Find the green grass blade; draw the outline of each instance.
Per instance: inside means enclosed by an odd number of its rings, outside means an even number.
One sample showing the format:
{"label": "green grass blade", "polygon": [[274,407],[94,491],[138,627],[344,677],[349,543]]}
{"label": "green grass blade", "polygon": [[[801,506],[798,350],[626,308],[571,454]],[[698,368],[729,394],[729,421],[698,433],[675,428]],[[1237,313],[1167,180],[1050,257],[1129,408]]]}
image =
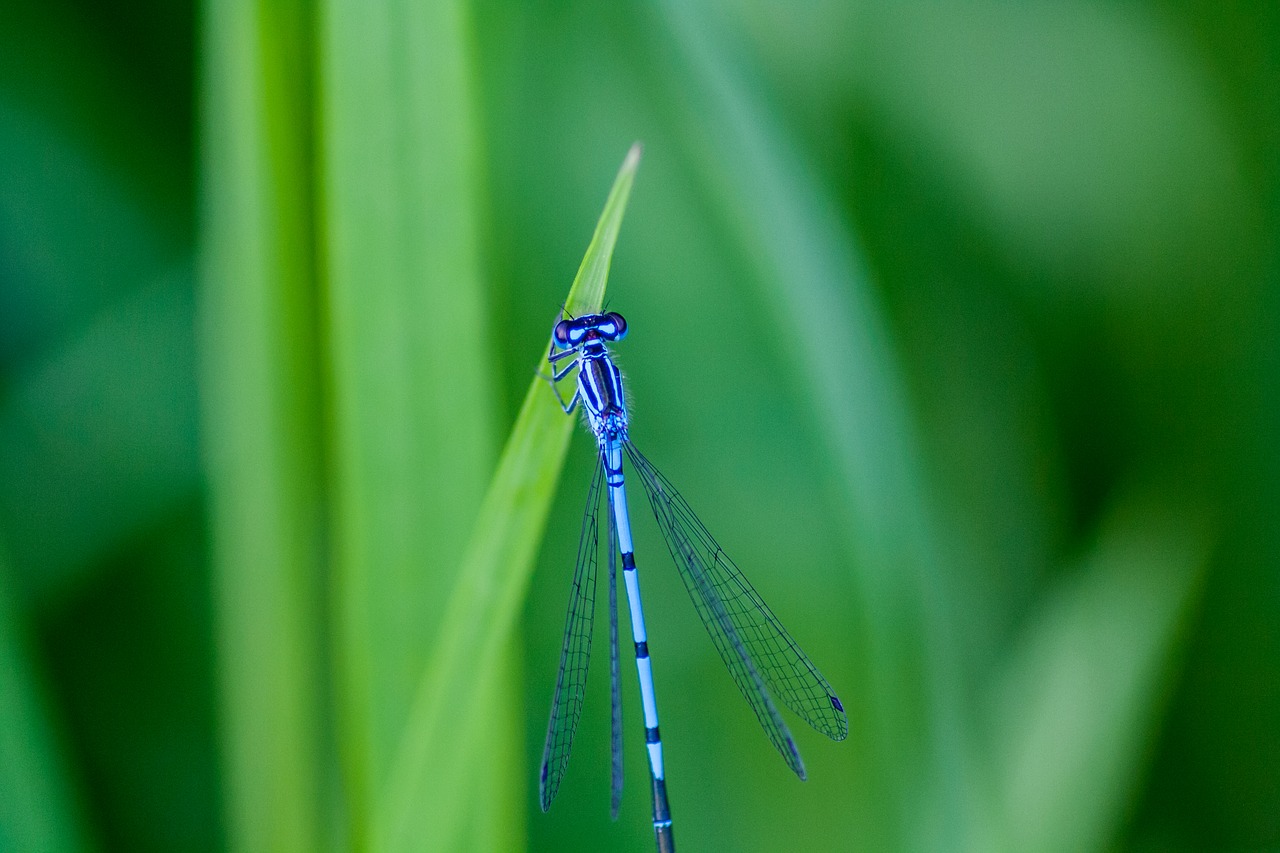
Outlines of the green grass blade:
{"label": "green grass blade", "polygon": [[862,728],[855,726],[850,737],[873,760],[857,776],[858,803],[891,802],[896,808],[869,810],[857,817],[874,846],[903,846],[918,832],[911,803],[923,786],[945,803],[947,825],[962,837],[971,818],[963,781],[971,771],[961,724],[953,623],[947,608],[944,548],[920,460],[919,431],[909,397],[909,381],[896,352],[887,314],[870,279],[861,246],[831,193],[811,169],[785,121],[756,94],[760,87],[745,54],[732,50],[733,40],[712,14],[675,0],[661,4],[682,62],[672,63],[673,85],[683,102],[687,138],[719,208],[727,212],[726,228],[756,272],[755,283],[780,332],[779,349],[787,358],[831,464],[834,499],[844,518],[848,551],[857,557],[852,571],[866,605],[861,613],[871,637],[866,682],[856,689],[868,704]]}
{"label": "green grass blade", "polygon": [[103,567],[107,556],[166,517],[176,502],[190,499],[200,489],[199,456],[196,439],[195,353],[191,337],[192,269],[184,263],[165,279],[137,289],[98,314],[84,329],[63,339],[20,373],[0,397],[0,517],[7,518],[6,545],[14,566],[21,566],[21,598],[35,606],[49,606],[87,582],[87,576]]}
{"label": "green grass blade", "polygon": [[[476,774],[487,772],[475,763],[474,744],[486,734],[476,721],[492,718],[484,703],[502,669],[502,662],[523,601],[575,421],[564,416],[542,379],[533,378],[482,505],[430,658],[421,676],[411,717],[402,734],[387,795],[375,827],[375,850],[416,850],[429,843],[439,850],[455,849],[466,828],[467,800],[477,788]],[[565,304],[575,315],[601,309],[610,261],[640,157],[639,145],[632,147],[619,172]]]}
{"label": "green grass blade", "polygon": [[471,726],[468,736],[472,739],[466,752],[482,762],[470,782],[473,787],[467,802],[468,825],[464,827],[457,849],[475,851],[519,851],[526,843],[526,807],[529,775],[511,769],[526,767],[524,743],[526,705],[523,700],[520,637],[509,638],[495,676],[486,681],[497,689],[479,700],[480,706],[493,709],[494,713],[484,726]]}
{"label": "green grass blade", "polygon": [[199,488],[190,326],[192,277],[184,259],[189,253],[188,149],[170,136],[171,105],[156,97],[165,84],[143,93],[128,72],[131,56],[106,50],[108,36],[86,19],[28,0],[0,6],[0,281],[0,328],[5,376],[0,389],[0,511],[20,598],[47,607],[104,568],[104,558]]}
{"label": "green grass blade", "polygon": [[312,851],[323,849],[340,819],[321,795],[331,774],[324,747],[325,663],[321,648],[321,599],[327,571],[319,364],[312,242],[309,43],[312,21],[302,4],[239,2],[209,4],[205,11],[205,139],[201,329],[205,448],[211,500],[211,538],[229,848],[233,850]]}
{"label": "green grass blade", "polygon": [[21,630],[23,624],[14,596],[7,562],[0,560],[0,850],[79,851],[91,849],[73,789],[68,768],[59,749],[56,726],[52,722],[38,686],[32,655],[34,651]]}
{"label": "green grass blade", "polygon": [[324,230],[331,337],[335,570],[334,616],[338,695],[338,730],[354,839],[365,845],[374,804],[383,801],[395,749],[410,713],[416,682],[439,633],[441,616],[498,451],[496,370],[480,249],[481,217],[475,98],[464,3],[456,0],[331,0],[324,5],[321,49]]}
{"label": "green grass blade", "polygon": [[1113,512],[1083,570],[1060,586],[1011,653],[999,683],[990,719],[997,831],[1008,851],[1102,850],[1112,843],[1139,775],[1169,689],[1167,680],[1209,556],[1208,536],[1192,514],[1161,503],[1129,499]]}

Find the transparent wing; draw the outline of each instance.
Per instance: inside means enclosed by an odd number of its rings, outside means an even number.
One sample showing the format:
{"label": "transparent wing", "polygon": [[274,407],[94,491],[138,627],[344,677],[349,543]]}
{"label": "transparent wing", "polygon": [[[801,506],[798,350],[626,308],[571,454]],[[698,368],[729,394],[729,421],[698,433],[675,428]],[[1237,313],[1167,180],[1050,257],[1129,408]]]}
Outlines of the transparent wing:
{"label": "transparent wing", "polygon": [[623,783],[622,714],[619,650],[617,580],[617,537],[615,516],[612,511],[612,492],[607,492],[610,497],[609,513],[609,564],[610,672],[611,688],[611,819],[616,820],[620,811]]}
{"label": "transparent wing", "polygon": [[603,479],[603,465],[598,462],[588,493],[566,620],[561,658],[551,710],[540,775],[540,804],[544,812],[548,809],[558,790],[569,759],[573,739],[582,711],[592,637],[598,546],[598,516],[600,492]]}
{"label": "transparent wing", "polygon": [[843,706],[824,677],[794,641],[734,563],[727,556],[669,481],[629,442],[625,446],[628,458],[647,494],[659,526],[696,609],[737,686],[750,705],[769,738],[794,772],[804,779],[804,767],[793,740],[771,697],[775,697],[817,730],[838,741],[848,736],[848,722]]}

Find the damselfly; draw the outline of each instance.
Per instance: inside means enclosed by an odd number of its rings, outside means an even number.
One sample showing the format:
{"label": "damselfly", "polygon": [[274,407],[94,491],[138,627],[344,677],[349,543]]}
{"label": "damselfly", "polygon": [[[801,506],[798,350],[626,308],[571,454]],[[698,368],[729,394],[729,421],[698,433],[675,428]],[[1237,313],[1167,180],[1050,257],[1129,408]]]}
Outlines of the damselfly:
{"label": "damselfly", "polygon": [[[806,773],[796,745],[774,702],[775,697],[821,733],[839,741],[847,736],[848,724],[844,708],[828,683],[668,481],[634,446],[628,437],[628,417],[620,372],[605,345],[623,339],[628,325],[620,314],[614,312],[557,320],[548,357],[553,373],[546,377],[567,415],[581,402],[598,447],[598,460],[588,493],[566,621],[562,650],[540,775],[541,809],[548,810],[562,779],[582,709],[592,636],[598,554],[598,514],[602,484],[609,501],[609,623],[612,711],[612,762],[611,815],[616,819],[620,805],[622,782],[621,710],[617,604],[617,565],[620,557],[628,604],[640,687],[653,796],[653,822],[659,852],[674,851],[671,813],[667,796],[657,709],[623,475],[623,456],[645,490],[659,526],[697,612],[737,686],[788,766],[803,780]],[[578,369],[574,395],[566,403],[557,384]],[[569,358],[573,361],[559,370],[556,365]]]}

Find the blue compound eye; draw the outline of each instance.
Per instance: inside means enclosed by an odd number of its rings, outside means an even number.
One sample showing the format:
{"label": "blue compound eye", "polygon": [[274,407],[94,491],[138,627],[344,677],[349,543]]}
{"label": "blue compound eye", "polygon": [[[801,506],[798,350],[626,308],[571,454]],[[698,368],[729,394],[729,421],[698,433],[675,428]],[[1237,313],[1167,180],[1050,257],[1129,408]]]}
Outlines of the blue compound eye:
{"label": "blue compound eye", "polygon": [[565,349],[569,348],[574,343],[570,341],[571,329],[570,321],[562,319],[556,323],[553,329],[553,341],[558,348]]}
{"label": "blue compound eye", "polygon": [[604,315],[605,321],[600,325],[601,334],[608,339],[616,341],[623,339],[627,333],[627,323],[623,316],[615,311]]}

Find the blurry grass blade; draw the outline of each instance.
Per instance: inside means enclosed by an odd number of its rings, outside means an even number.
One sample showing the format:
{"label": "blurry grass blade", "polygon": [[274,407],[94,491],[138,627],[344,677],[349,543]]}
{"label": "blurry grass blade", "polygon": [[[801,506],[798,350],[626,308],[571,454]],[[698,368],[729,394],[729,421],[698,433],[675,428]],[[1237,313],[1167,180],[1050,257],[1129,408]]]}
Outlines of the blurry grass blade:
{"label": "blurry grass blade", "polygon": [[205,197],[200,319],[205,450],[210,487],[214,601],[221,696],[220,707],[229,846],[232,850],[313,851],[322,849],[342,817],[321,794],[333,775],[324,731],[326,684],[320,617],[327,568],[318,314],[314,289],[311,180],[310,40],[313,23],[303,5],[240,1],[207,5],[204,16],[206,133],[202,182]]}
{"label": "blurry grass blade", "polygon": [[4,519],[14,565],[23,567],[18,595],[38,604],[75,586],[76,576],[171,511],[175,503],[192,498],[199,488],[191,268],[184,264],[164,279],[133,293],[97,316],[88,328],[20,376],[0,403],[0,516]]}
{"label": "blurry grass blade", "polygon": [[903,845],[918,831],[910,803],[915,791],[928,785],[946,805],[946,823],[960,837],[969,830],[971,805],[966,792],[969,758],[962,728],[954,632],[946,594],[950,581],[940,556],[945,553],[929,499],[906,375],[897,358],[886,313],[870,283],[862,249],[837,204],[785,130],[787,123],[755,94],[761,88],[744,58],[733,53],[733,39],[712,13],[678,0],[661,3],[682,62],[672,63],[672,90],[683,107],[686,136],[731,234],[757,274],[757,290],[776,319],[780,350],[787,355],[831,460],[833,488],[847,521],[849,553],[855,554],[854,577],[862,589],[870,641],[867,730],[850,732],[855,739],[864,738],[879,763],[859,776],[872,802],[871,791],[898,808],[865,812],[866,832],[897,835],[875,838],[871,846]]}
{"label": "blurry grass blade", "polygon": [[[428,664],[422,674],[411,717],[401,739],[388,792],[375,828],[375,850],[416,850],[429,841],[437,849],[455,849],[466,828],[466,800],[477,788],[470,780],[482,771],[472,765],[470,724],[493,717],[485,702],[505,668],[502,664],[529,580],[575,420],[564,415],[543,380],[534,376],[480,510]],[[578,314],[601,310],[610,261],[641,153],[638,145],[631,148],[619,172],[566,302],[567,309]]]}
{"label": "blurry grass blade", "polygon": [[[8,0],[0,9],[0,101],[48,122],[96,162],[95,171],[115,185],[104,199],[98,197],[98,189],[64,178],[52,195],[62,195],[47,212],[78,218],[88,213],[95,223],[78,234],[60,229],[62,237],[79,245],[88,257],[57,259],[56,264],[84,265],[82,275],[64,281],[66,286],[91,293],[103,285],[130,285],[114,265],[162,245],[164,260],[171,260],[170,252],[187,248],[193,216],[191,201],[190,56],[183,51],[189,25],[181,9],[171,18],[167,12],[154,12],[153,25],[167,17],[181,33],[127,29],[126,18],[103,21],[35,0]],[[128,225],[143,224],[149,233],[135,248],[127,244],[98,206],[108,199],[112,206],[126,195],[133,213],[117,208]],[[44,151],[29,164],[39,163],[41,168],[29,169],[28,180],[48,180],[61,170],[37,175],[62,157],[46,161]],[[160,62],[155,42],[168,37],[177,42]],[[52,201],[49,195],[31,195],[21,201]],[[101,271],[109,281],[91,281]],[[62,299],[76,300],[77,294],[60,294]]]}
{"label": "blurry grass blade", "polygon": [[[119,51],[112,41],[117,17],[108,22],[34,0],[10,0],[0,5],[0,274],[0,363],[73,331],[106,306],[151,283],[188,252],[192,217],[188,102],[189,58],[174,63],[172,75],[138,77],[138,63],[151,58],[141,31],[130,34],[142,43],[137,51]],[[21,555],[14,554],[14,566],[23,566]]]}
{"label": "blurry grass blade", "polygon": [[[418,679],[438,635],[443,610],[499,448],[495,345],[481,257],[482,205],[473,50],[467,35],[467,4],[456,0],[326,0],[320,22],[321,128],[325,153],[319,169],[324,203],[323,244],[331,337],[334,583],[338,732],[354,837],[365,844],[375,805],[383,801],[393,756],[409,716]],[[468,800],[467,806],[484,816],[494,800]],[[477,710],[482,719],[495,719],[495,709]],[[479,752],[477,767],[492,759]]]}
{"label": "blurry grass blade", "polygon": [[529,776],[517,770],[525,766],[524,736],[525,704],[521,699],[521,637],[515,636],[508,641],[495,677],[492,681],[499,689],[480,699],[481,704],[494,709],[494,716],[485,719],[484,726],[471,726],[467,737],[483,740],[468,749],[473,754],[480,752],[489,758],[472,779],[476,789],[469,796],[470,802],[487,804],[484,809],[472,808],[458,849],[481,851],[516,851],[525,845],[526,833],[525,820]]}
{"label": "blurry grass blade", "polygon": [[125,184],[104,152],[94,148],[95,138],[74,138],[43,116],[28,114],[0,95],[0,248],[6,282],[0,290],[0,362],[31,353],[43,341],[54,340],[78,328],[97,312],[153,281],[186,250],[162,233],[173,213],[151,210],[137,197],[138,187]]}
{"label": "blurry grass blade", "polygon": [[1067,581],[1014,650],[996,698],[990,734],[995,757],[997,819],[1009,851],[1101,850],[1111,842],[1139,777],[1152,733],[1158,729],[1161,706],[1167,694],[1167,679],[1208,555],[1207,538],[1199,524],[1188,523],[1187,514],[1148,500],[1123,503],[1105,526],[1082,574]]}
{"label": "blurry grass blade", "polygon": [[0,364],[8,369],[0,412],[0,522],[5,526],[18,599],[47,603],[48,596],[74,588],[82,574],[106,564],[100,558],[198,489],[189,248],[184,242],[190,226],[188,150],[170,135],[171,117],[129,83],[128,59],[104,50],[107,36],[78,16],[25,0],[0,7]]}
{"label": "blurry grass blade", "polygon": [[0,850],[82,851],[90,848],[66,763],[59,750],[56,726],[51,719],[37,683],[33,647],[22,634],[22,621],[14,597],[7,561],[0,560]]}

